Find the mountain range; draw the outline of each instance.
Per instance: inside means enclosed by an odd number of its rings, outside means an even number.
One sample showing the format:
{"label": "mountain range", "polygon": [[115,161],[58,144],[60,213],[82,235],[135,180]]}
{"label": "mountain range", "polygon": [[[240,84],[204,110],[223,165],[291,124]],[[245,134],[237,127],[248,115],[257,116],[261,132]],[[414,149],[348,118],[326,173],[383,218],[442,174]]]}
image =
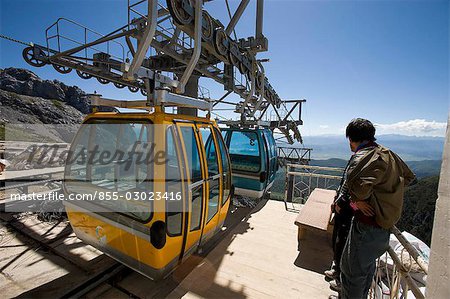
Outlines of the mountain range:
{"label": "mountain range", "polygon": [[[79,124],[86,113],[90,111],[89,102],[86,97],[86,93],[76,86],[68,86],[58,80],[43,80],[27,69],[8,68],[0,71],[0,136],[5,124],[15,124],[19,123],[32,124]],[[381,135],[376,137],[380,143],[392,149],[406,161],[423,161],[422,168],[434,168],[442,158],[444,138],[440,137],[418,137],[398,135]],[[321,136],[304,136],[304,145],[294,145],[312,148],[311,159],[320,160],[334,158],[346,160],[351,156],[348,143],[344,136],[334,135],[323,135]]]}
{"label": "mountain range", "polygon": [[[443,149],[445,138],[441,137],[424,137],[397,135],[392,134],[390,135],[381,135],[377,136],[377,142],[389,148],[398,154],[403,160],[408,161],[437,160],[442,160]],[[351,154],[348,142],[345,136],[333,135],[323,135],[321,136],[304,136],[304,142],[302,146],[308,148],[312,148],[311,157],[313,159],[324,159],[337,158],[347,160]]]}

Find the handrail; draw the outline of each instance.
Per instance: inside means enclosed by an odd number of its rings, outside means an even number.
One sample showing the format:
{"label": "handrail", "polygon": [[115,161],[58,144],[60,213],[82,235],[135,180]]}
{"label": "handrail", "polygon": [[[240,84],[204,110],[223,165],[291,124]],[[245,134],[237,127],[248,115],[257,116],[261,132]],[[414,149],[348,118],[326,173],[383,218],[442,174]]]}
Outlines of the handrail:
{"label": "handrail", "polygon": [[[62,53],[61,52],[60,38],[63,38],[69,40],[71,39],[61,34],[60,33],[60,22],[63,21],[77,26],[84,29],[84,44],[80,42],[75,41],[81,45],[88,45],[87,40],[87,32],[95,34],[102,38],[106,37],[106,36],[79,23],[69,19],[63,17],[59,17],[53,24],[48,27],[45,32],[46,36],[47,50],[50,54],[50,49],[49,40],[54,39],[52,38],[57,38],[58,44],[58,52]],[[125,49],[123,45],[119,42],[115,40],[107,40],[108,55],[109,53],[109,42],[112,42],[116,44],[121,47],[122,51],[122,58],[116,56],[116,58],[122,59],[122,62],[125,58]],[[49,31],[56,26],[56,31],[57,31],[56,35],[49,36]]]}
{"label": "handrail", "polygon": [[[416,280],[411,275],[411,259],[408,267],[394,250],[390,244],[385,254],[377,261],[377,274],[374,278],[375,282],[371,290],[373,295],[377,294],[375,289],[373,288],[380,284],[377,282],[381,282],[390,289],[388,294],[383,292],[383,295],[389,295],[389,298],[407,298],[408,292],[410,289],[415,298],[421,299],[425,298],[424,294],[420,289]],[[427,275],[428,271],[428,263],[419,254],[417,250],[403,235],[395,225],[391,230],[391,232],[400,243],[406,251],[416,262],[423,272],[423,275]],[[393,266],[389,267],[387,256],[389,255],[393,262]],[[423,280],[423,284],[425,285],[427,281]]]}
{"label": "handrail", "polygon": [[336,176],[321,174],[312,173],[300,172],[293,172],[289,171],[288,173],[287,171],[287,175],[298,176],[307,176],[311,177],[328,179],[339,180],[341,179],[341,176]]}
{"label": "handrail", "polygon": [[392,233],[396,236],[399,241],[413,258],[417,263],[421,269],[426,273],[424,274],[428,274],[428,264],[419,253],[416,249],[416,248],[411,245],[408,241],[398,229],[398,228],[394,226],[391,230]]}
{"label": "handrail", "polygon": [[336,172],[340,171],[344,171],[344,168],[333,167],[329,167],[317,166],[309,165],[291,164],[290,163],[286,165],[289,167],[300,168],[316,170],[331,171],[336,171]]}
{"label": "handrail", "polygon": [[[413,280],[409,274],[409,272],[398,257],[394,250],[390,246],[387,251],[391,258],[401,274],[405,279],[407,284],[411,289],[416,299],[418,299],[425,298],[423,294],[418,287],[414,280]],[[394,294],[390,294],[392,299]],[[400,289],[397,286],[396,289]]]}
{"label": "handrail", "polygon": [[[327,172],[338,172],[340,175],[344,169],[338,168],[315,166],[286,163],[286,195],[284,199],[286,208],[288,211],[287,202],[294,202],[295,198],[300,198],[303,204],[305,202],[315,187],[318,187],[326,189],[335,189],[339,186],[337,183],[341,180],[342,176],[319,173],[320,171]],[[295,168],[301,168],[305,171],[295,171]],[[301,178],[296,180],[297,177]],[[295,194],[301,194],[296,196]],[[310,172],[306,172],[310,170]]]}

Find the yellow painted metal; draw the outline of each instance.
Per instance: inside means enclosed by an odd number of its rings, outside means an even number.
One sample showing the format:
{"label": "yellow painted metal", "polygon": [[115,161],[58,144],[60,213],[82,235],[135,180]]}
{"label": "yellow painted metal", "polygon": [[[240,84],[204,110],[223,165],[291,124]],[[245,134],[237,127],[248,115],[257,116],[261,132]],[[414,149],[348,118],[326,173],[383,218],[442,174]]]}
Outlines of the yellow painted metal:
{"label": "yellow painted metal", "polygon": [[[189,213],[183,213],[182,228],[182,236],[170,236],[166,233],[166,243],[162,249],[156,249],[150,242],[150,236],[144,238],[139,234],[134,234],[132,228],[125,229],[113,221],[108,221],[94,213],[85,213],[66,206],[68,218],[78,237],[84,241],[108,253],[118,260],[134,268],[138,271],[147,275],[151,275],[127,263],[129,259],[146,266],[141,268],[148,267],[157,271],[168,270],[167,266],[173,268],[178,262],[182,250],[183,238],[186,238],[185,253],[193,249],[200,240],[202,233],[202,229],[191,232],[185,229],[186,222],[184,217],[188,217],[187,227],[190,228],[191,197],[186,202],[183,196],[183,202],[188,204]],[[175,120],[180,120],[184,122],[177,122],[177,134],[181,136],[180,126],[191,126],[197,132],[195,123],[202,123],[209,127],[217,128],[217,124],[212,120],[200,117],[175,115],[162,112],[157,109],[153,114],[144,113],[95,112],[87,116],[85,121],[94,118],[99,118],[127,120],[149,120],[156,125],[173,125]],[[207,215],[207,207],[209,191],[205,180],[204,184],[202,218],[204,222],[202,226],[206,228],[203,234],[213,230],[218,232],[218,224],[223,223],[228,211],[230,200],[226,202],[224,206],[219,206],[218,212],[210,223],[205,226]],[[155,151],[165,151],[166,130],[158,129],[154,131]],[[151,221],[142,225],[150,228],[155,221],[166,221],[166,212],[154,212]],[[222,174],[221,156],[217,138],[222,138],[215,135],[216,131],[212,131],[214,137],[220,172]],[[154,192],[164,192],[166,187],[165,181],[156,179],[154,185]],[[161,178],[165,178],[165,165],[155,165],[152,170]],[[154,201],[155,211],[165,211],[165,200]],[[187,166],[187,160],[186,151],[183,144],[181,150],[176,143],[177,152],[182,154],[183,164]],[[207,176],[204,148],[200,154],[202,162],[203,179]],[[219,205],[222,202],[223,188],[223,179],[221,175],[220,182],[220,192]],[[186,174],[181,170],[183,184],[190,184],[190,178],[183,179]],[[196,132],[195,137],[198,144],[203,148],[200,136]],[[185,230],[189,233],[184,235]]]}

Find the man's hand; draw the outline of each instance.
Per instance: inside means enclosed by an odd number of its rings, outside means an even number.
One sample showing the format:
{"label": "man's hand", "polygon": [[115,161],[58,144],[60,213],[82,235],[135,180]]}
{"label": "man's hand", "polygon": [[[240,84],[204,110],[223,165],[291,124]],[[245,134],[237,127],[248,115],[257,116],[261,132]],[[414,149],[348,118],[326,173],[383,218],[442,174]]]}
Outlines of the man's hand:
{"label": "man's hand", "polygon": [[331,211],[339,214],[341,209],[336,203],[337,202],[333,202],[331,205]]}
{"label": "man's hand", "polygon": [[369,216],[374,216],[375,214],[375,212],[373,208],[368,202],[364,201],[357,201],[353,203],[357,206],[357,207],[364,215]]}
{"label": "man's hand", "polygon": [[340,211],[341,209],[337,203],[335,206],[335,209],[336,213],[340,214]]}

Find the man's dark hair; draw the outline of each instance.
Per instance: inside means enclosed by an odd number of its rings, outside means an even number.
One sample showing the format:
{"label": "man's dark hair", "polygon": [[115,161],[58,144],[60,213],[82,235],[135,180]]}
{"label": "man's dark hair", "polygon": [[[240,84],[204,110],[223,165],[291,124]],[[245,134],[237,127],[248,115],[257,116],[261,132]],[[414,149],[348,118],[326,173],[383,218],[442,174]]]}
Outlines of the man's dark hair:
{"label": "man's dark hair", "polygon": [[360,118],[356,118],[351,121],[348,125],[346,129],[346,137],[350,139],[351,141],[355,142],[370,141],[374,141],[376,140],[375,135],[375,128],[373,124],[368,120]]}

